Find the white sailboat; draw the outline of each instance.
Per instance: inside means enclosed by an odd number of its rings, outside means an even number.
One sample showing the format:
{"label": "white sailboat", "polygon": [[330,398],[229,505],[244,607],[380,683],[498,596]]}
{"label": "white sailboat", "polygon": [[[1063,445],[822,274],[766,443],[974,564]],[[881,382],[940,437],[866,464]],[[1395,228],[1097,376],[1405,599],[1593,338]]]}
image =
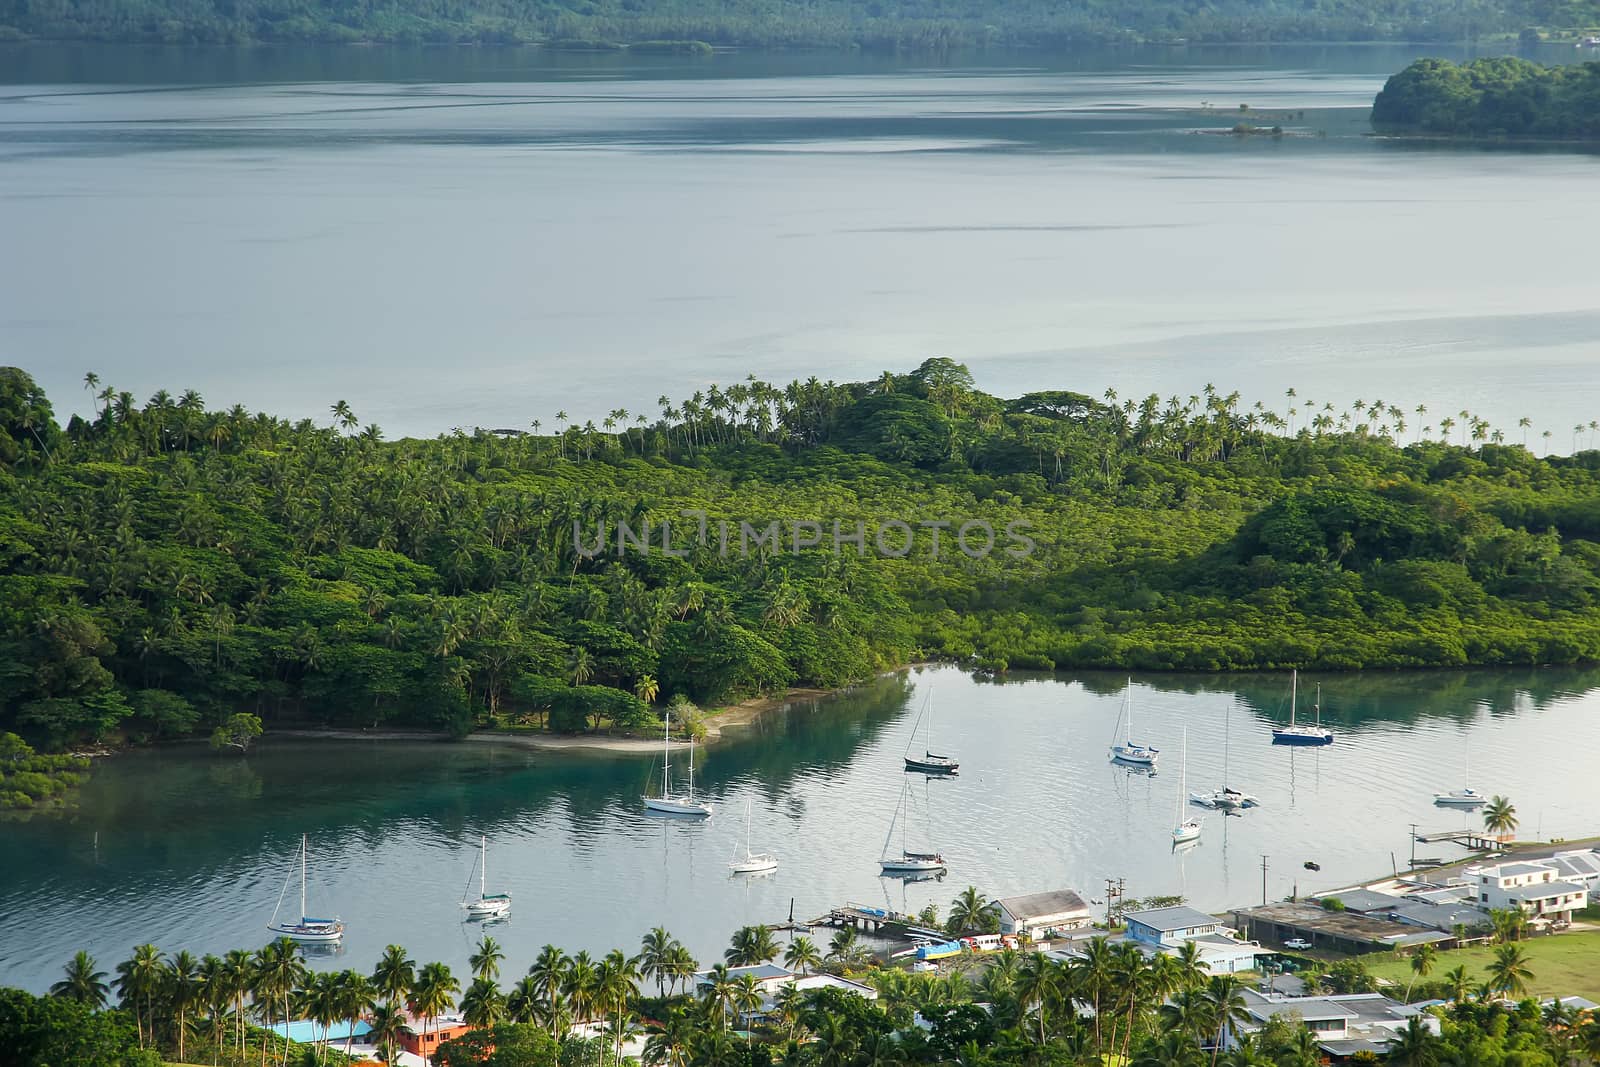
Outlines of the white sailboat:
{"label": "white sailboat", "polygon": [[1331,744],[1334,738],[1332,731],[1320,727],[1320,683],[1317,688],[1317,699],[1314,707],[1316,718],[1316,725],[1296,724],[1297,670],[1291,676],[1291,721],[1287,726],[1274,728],[1272,732],[1273,743],[1299,745],[1322,745]]}
{"label": "white sailboat", "polygon": [[1116,722],[1119,727],[1126,719],[1127,729],[1124,742],[1116,742],[1116,726],[1113,732],[1113,743],[1110,747],[1111,758],[1117,761],[1138,766],[1154,766],[1159,750],[1153,747],[1138,743],[1133,740],[1132,710],[1131,701],[1131,678],[1129,678],[1125,692],[1124,704]]}
{"label": "white sailboat", "polygon": [[778,869],[778,859],[774,854],[767,852],[757,854],[752,852],[750,841],[752,809],[751,801],[747,800],[746,841],[743,857],[736,854],[729,864],[729,870],[735,874],[752,874],[769,872]]}
{"label": "white sailboat", "polygon": [[1184,818],[1184,796],[1186,789],[1186,763],[1187,731],[1185,726],[1183,733],[1182,752],[1180,767],[1180,783],[1176,801],[1175,823],[1171,833],[1171,838],[1174,845],[1195,841],[1200,837],[1202,830],[1201,821],[1195,817]]}
{"label": "white sailboat", "polygon": [[1234,812],[1240,809],[1258,806],[1259,800],[1253,795],[1228,786],[1231,744],[1231,712],[1233,704],[1231,702],[1225,714],[1224,761],[1223,787],[1208,793],[1190,793],[1189,797],[1192,803],[1211,809]]}
{"label": "white sailboat", "polygon": [[278,914],[281,909],[282,900],[293,874],[292,869],[287,877],[277,906],[267,928],[271,932],[298,942],[316,944],[332,944],[341,942],[345,928],[341,919],[313,918],[306,914],[308,847],[307,838],[303,834],[300,866],[301,880],[301,898],[300,919],[296,922],[278,922]]}
{"label": "white sailboat", "polygon": [[689,742],[689,764],[687,792],[674,795],[671,790],[670,771],[670,711],[664,718],[664,744],[662,790],[659,796],[647,795],[641,799],[648,810],[662,813],[698,817],[710,816],[714,810],[710,804],[695,799],[693,773],[694,747],[693,738]]}
{"label": "white sailboat", "polygon": [[[1456,807],[1472,809],[1484,806],[1489,798],[1466,785],[1463,788],[1443,793],[1434,793],[1433,797],[1435,805],[1443,807]],[[1470,751],[1466,759],[1465,781],[1470,781]]]}
{"label": "white sailboat", "polygon": [[480,837],[481,858],[480,863],[480,893],[477,899],[465,899],[460,903],[468,917],[484,919],[503,917],[509,913],[511,906],[511,895],[507,893],[489,895],[486,890],[486,837]]}
{"label": "white sailboat", "polygon": [[[942,872],[947,868],[941,853],[913,851],[907,847],[907,824],[909,820],[909,784],[903,784],[900,800],[885,840],[880,861],[882,873],[890,875],[915,875]],[[889,851],[897,823],[901,828],[901,847],[897,854]]]}
{"label": "white sailboat", "polygon": [[924,721],[928,723],[927,743],[931,743],[932,729],[932,690],[930,686],[923,708],[913,729],[911,741],[903,758],[906,770],[928,774],[953,775],[958,771],[959,764],[953,757],[936,753],[925,747],[922,755],[912,755],[911,748]]}

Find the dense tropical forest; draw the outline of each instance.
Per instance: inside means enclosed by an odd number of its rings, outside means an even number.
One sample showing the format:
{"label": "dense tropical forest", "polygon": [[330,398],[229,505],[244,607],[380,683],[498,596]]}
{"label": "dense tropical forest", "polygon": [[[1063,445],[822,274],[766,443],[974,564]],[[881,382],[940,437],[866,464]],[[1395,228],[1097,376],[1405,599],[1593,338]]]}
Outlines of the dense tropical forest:
{"label": "dense tropical forest", "polygon": [[[1192,942],[1176,953],[1147,956],[1132,942],[1095,937],[1066,960],[1014,949],[957,960],[937,973],[913,973],[875,957],[850,927],[839,930],[825,947],[802,935],[781,943],[766,925],[736,930],[720,961],[704,965],[662,927],[646,933],[635,956],[616,949],[599,958],[546,945],[507,989],[501,983],[507,956],[491,935],[480,938],[460,979],[443,962],[416,964],[401,945],[389,945],[371,971],[312,971],[290,940],[201,959],[142,944],[109,975],[85,952],[76,954],[45,998],[0,989],[0,1046],[14,1052],[17,1067],[57,1067],[68,1062],[137,1067],[160,1064],[159,1054],[210,1064],[344,1064],[351,1042],[343,1020],[362,1018],[370,1024],[369,1042],[391,1061],[404,1027],[438,1030],[440,1017],[456,1011],[471,1030],[440,1044],[431,1061],[440,1067],[623,1067],[625,1047],[641,1040],[644,1067],[892,1067],[906,1065],[1067,1067],[1122,1063],[1135,1067],[1319,1067],[1325,1061],[1314,1032],[1291,1011],[1245,1033],[1244,975],[1207,975]],[[1424,945],[1406,958],[1410,978],[1391,995],[1436,1005],[1437,1033],[1424,1016],[1409,1021],[1387,1058],[1400,1067],[1575,1067],[1600,1061],[1600,1019],[1559,1002],[1543,1007],[1528,993],[1538,979],[1520,942],[1506,938],[1478,977]],[[1378,990],[1363,957],[1326,961],[1292,960],[1308,992],[1342,994]],[[781,960],[790,973],[844,975],[877,993],[875,1001],[838,987],[780,988],[768,1006],[756,977],[733,969]],[[971,886],[954,898],[942,925],[953,935],[979,932],[994,923],[987,897]],[[303,1046],[284,1040],[267,1029],[285,1021],[310,1020],[331,1038]],[[920,921],[940,926],[936,907],[928,906]],[[1351,1062],[1377,1064],[1370,1050]]]}
{"label": "dense tropical forest", "polygon": [[1510,57],[1479,59],[1460,64],[1438,59],[1421,59],[1389,78],[1373,104],[1372,121],[1378,128],[1392,131],[1479,137],[1515,137],[1592,140],[1600,137],[1600,63],[1545,66]]}
{"label": "dense tropical forest", "polygon": [[1330,0],[1310,4],[1273,0],[1221,0],[1199,5],[1170,0],[1080,0],[1072,4],[1011,0],[974,6],[952,0],[816,0],[806,3],[760,0],[717,3],[704,0],[399,0],[381,4],[344,0],[0,0],[0,37],[184,43],[246,43],[255,41],[540,43],[560,47],[619,47],[629,44],[682,49],[686,44],[773,47],[851,47],[919,51],[982,47],[1047,47],[1089,42],[1189,41],[1462,41],[1483,35],[1573,31],[1600,24],[1596,0],[1485,2]]}
{"label": "dense tropical forest", "polygon": [[1574,663],[1600,659],[1600,462],[1594,422],[1562,435],[1576,454],[1538,456],[1523,444],[1531,419],[1508,435],[1466,412],[1438,415],[1375,398],[1345,405],[1288,395],[1280,411],[1219,392],[1132,401],[1053,390],[1005,400],[980,392],[963,365],[934,358],[913,371],[859,383],[747,381],[701,391],[650,416],[615,409],[600,422],[531,418],[529,428],[389,441],[340,400],[322,425],[234,409],[210,412],[195,391],[136,399],[86,376],[94,413],[59,426],[48,399],[22,370],[0,368],[0,727],[47,751],[108,738],[156,739],[206,732],[256,714],[269,724],[418,725],[461,733],[487,723],[562,731],[648,725],[668,701],[711,705],[796,685],[834,687],[916,659],[945,659],[985,672],[1059,667],[1211,670]]}

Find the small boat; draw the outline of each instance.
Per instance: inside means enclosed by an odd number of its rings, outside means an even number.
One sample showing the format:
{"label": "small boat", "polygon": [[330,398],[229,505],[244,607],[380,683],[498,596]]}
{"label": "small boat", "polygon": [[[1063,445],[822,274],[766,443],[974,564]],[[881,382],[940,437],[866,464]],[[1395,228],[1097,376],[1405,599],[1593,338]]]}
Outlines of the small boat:
{"label": "small boat", "polygon": [[776,856],[769,852],[756,854],[751,851],[750,840],[752,810],[751,802],[747,799],[747,823],[746,844],[743,857],[736,855],[729,865],[730,871],[735,874],[752,874],[768,872],[777,869],[778,863]]}
{"label": "small boat", "polygon": [[[904,757],[905,771],[936,775],[954,775],[958,772],[959,764],[953,757],[936,753],[925,748],[921,755],[912,755],[909,744]],[[914,743],[924,720],[928,722],[928,736],[931,743],[932,727],[932,691],[931,686],[913,729],[911,741]]]}
{"label": "small boat", "polygon": [[1241,810],[1258,806],[1260,801],[1253,795],[1228,786],[1231,746],[1231,715],[1231,702],[1225,714],[1223,787],[1208,793],[1189,793],[1191,803],[1213,810],[1221,810],[1226,814],[1236,813]]}
{"label": "small boat", "polygon": [[[884,843],[880,863],[881,873],[889,875],[928,875],[945,871],[946,865],[943,856],[936,851],[913,851],[908,848],[907,843],[909,816],[909,785],[903,783],[901,797]],[[901,831],[901,847],[898,853],[891,853],[890,848],[897,823]]]}
{"label": "small boat", "polygon": [[1153,747],[1138,743],[1133,740],[1133,733],[1131,699],[1131,677],[1126,687],[1123,707],[1118,717],[1117,726],[1121,725],[1125,718],[1127,725],[1127,731],[1124,742],[1116,742],[1116,726],[1114,726],[1113,741],[1109,751],[1113,760],[1139,766],[1153,766],[1160,751]]}
{"label": "small boat", "polygon": [[1179,845],[1197,840],[1202,832],[1202,825],[1199,819],[1192,817],[1185,819],[1184,814],[1184,798],[1186,779],[1186,726],[1183,733],[1182,754],[1180,765],[1180,784],[1176,802],[1175,823],[1171,833],[1171,838],[1174,845]]}
{"label": "small boat", "polygon": [[[308,848],[307,837],[303,834],[300,870],[301,876],[301,919],[297,922],[278,922],[278,912],[281,908],[283,894],[281,891],[278,907],[267,927],[269,931],[297,942],[311,944],[336,944],[342,940],[345,927],[341,919],[315,918],[306,915]],[[286,891],[292,875],[292,870],[286,879],[284,890]]]}
{"label": "small boat", "polygon": [[[1487,797],[1468,786],[1443,793],[1433,793],[1434,804],[1444,807],[1456,807],[1473,809],[1484,806],[1487,802]],[[1466,778],[1470,781],[1470,751],[1466,763]]]}
{"label": "small boat", "polygon": [[489,919],[503,917],[509,913],[511,906],[511,895],[507,893],[489,895],[486,891],[486,837],[480,837],[481,854],[480,871],[480,896],[475,899],[463,899],[461,906],[469,918]]}
{"label": "small boat", "polygon": [[664,717],[663,789],[659,796],[646,796],[642,798],[647,810],[664,814],[683,815],[699,818],[710,816],[713,812],[712,805],[695,799],[693,774],[694,762],[694,744],[692,736],[689,741],[689,763],[687,792],[675,795],[671,792],[670,769],[670,711]]}
{"label": "small boat", "polygon": [[1332,731],[1320,727],[1320,683],[1317,689],[1317,700],[1314,706],[1316,717],[1316,725],[1296,724],[1297,671],[1292,671],[1291,688],[1291,720],[1288,726],[1273,728],[1272,733],[1273,743],[1295,745],[1324,745],[1333,743],[1334,737]]}

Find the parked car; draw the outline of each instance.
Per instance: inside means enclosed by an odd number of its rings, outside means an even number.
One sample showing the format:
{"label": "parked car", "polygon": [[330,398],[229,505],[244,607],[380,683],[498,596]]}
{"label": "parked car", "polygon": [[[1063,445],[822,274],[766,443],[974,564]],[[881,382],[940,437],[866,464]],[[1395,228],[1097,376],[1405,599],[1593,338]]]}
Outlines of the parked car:
{"label": "parked car", "polygon": [[1309,950],[1312,946],[1310,942],[1301,938],[1293,938],[1283,942],[1284,948],[1291,950],[1302,951]]}

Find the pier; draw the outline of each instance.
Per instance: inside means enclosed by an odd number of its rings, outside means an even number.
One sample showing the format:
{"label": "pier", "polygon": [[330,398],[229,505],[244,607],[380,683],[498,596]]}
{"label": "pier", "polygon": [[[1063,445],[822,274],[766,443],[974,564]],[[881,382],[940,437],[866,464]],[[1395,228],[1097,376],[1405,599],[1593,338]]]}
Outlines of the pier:
{"label": "pier", "polygon": [[1482,832],[1469,829],[1412,834],[1416,842],[1428,844],[1446,842],[1454,843],[1470,851],[1487,852],[1500,850],[1503,846],[1499,841]]}
{"label": "pier", "polygon": [[868,935],[889,940],[912,940],[920,938],[942,941],[949,937],[944,931],[925,926],[914,916],[897,912],[891,909],[874,907],[851,902],[831,909],[829,913],[810,922],[809,926],[851,927]]}

